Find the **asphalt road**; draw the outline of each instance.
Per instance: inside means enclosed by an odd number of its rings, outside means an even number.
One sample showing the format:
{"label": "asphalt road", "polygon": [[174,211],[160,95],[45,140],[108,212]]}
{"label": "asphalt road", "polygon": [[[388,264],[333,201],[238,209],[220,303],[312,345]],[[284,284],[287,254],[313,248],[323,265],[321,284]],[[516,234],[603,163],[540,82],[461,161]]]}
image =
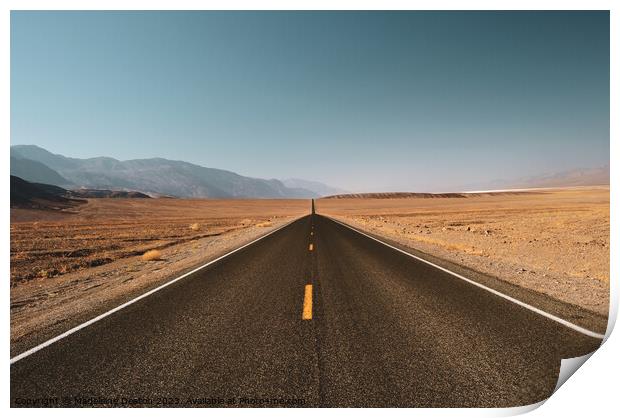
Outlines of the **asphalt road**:
{"label": "asphalt road", "polygon": [[561,359],[585,354],[599,347],[600,340],[588,337],[385,246],[321,216],[309,215],[252,245],[113,314],[11,365],[11,402],[13,406],[133,405],[138,406],[410,406],[414,407],[513,406],[530,404],[548,398],[556,385]]}

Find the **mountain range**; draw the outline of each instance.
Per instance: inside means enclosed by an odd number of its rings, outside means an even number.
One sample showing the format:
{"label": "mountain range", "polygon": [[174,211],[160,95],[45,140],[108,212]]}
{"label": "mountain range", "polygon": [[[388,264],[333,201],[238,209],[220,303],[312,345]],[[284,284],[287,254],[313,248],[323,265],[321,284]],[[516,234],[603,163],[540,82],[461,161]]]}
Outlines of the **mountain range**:
{"label": "mountain range", "polygon": [[[10,174],[30,182],[54,185],[71,190],[89,189],[90,195],[97,195],[100,190],[107,196],[112,191],[132,191],[145,193],[153,197],[165,196],[191,198],[311,198],[347,194],[347,191],[318,182],[294,178],[283,180],[246,177],[230,171],[204,167],[191,163],[160,158],[138,159],[122,161],[107,157],[81,159],[55,154],[35,145],[16,145],[11,147]],[[610,184],[610,165],[600,167],[576,169],[561,172],[509,180],[497,180],[479,184],[470,184],[460,190],[494,190],[520,188],[555,187],[601,185]]]}
{"label": "mountain range", "polygon": [[329,186],[325,184],[319,182],[293,178],[282,180],[283,184],[287,187],[294,188],[299,188],[309,190],[321,196],[327,196],[339,194],[344,194],[349,192],[345,190],[335,187]]}
{"label": "mountain range", "polygon": [[606,185],[610,185],[610,165],[608,164],[599,167],[573,169],[556,173],[545,174],[537,176],[527,177],[513,183],[513,185],[521,185],[527,187],[568,187],[579,186]]}
{"label": "mountain range", "polygon": [[468,185],[460,188],[463,190],[498,190],[517,189],[540,188],[570,187],[585,186],[597,186],[610,184],[610,165],[606,164],[599,167],[579,168],[557,172],[529,176],[516,179],[506,179],[496,180],[488,182]]}
{"label": "mountain range", "polygon": [[139,191],[154,196],[168,196],[198,198],[312,198],[322,196],[325,191],[340,190],[320,183],[301,180],[287,180],[287,184],[277,179],[268,180],[243,176],[227,170],[203,167],[192,163],[161,158],[139,159],[122,161],[107,157],[100,157],[84,159],[74,158],[52,153],[36,145],[16,145],[11,147],[11,174],[31,182],[50,184],[66,188],[76,189],[81,188]]}

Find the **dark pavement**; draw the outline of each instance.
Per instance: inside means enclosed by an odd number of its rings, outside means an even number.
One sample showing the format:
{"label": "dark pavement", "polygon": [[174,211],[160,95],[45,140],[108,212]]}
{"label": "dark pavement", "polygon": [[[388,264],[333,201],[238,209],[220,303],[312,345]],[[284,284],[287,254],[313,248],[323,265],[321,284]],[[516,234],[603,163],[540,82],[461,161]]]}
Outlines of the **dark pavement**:
{"label": "dark pavement", "polygon": [[[581,334],[374,241],[320,215],[309,215],[248,247],[113,314],[11,365],[11,405],[62,406],[96,405],[181,406],[503,406],[527,405],[547,398],[554,390],[562,358],[580,356],[596,349],[601,341]],[[312,284],[312,319],[302,320],[305,285]]]}

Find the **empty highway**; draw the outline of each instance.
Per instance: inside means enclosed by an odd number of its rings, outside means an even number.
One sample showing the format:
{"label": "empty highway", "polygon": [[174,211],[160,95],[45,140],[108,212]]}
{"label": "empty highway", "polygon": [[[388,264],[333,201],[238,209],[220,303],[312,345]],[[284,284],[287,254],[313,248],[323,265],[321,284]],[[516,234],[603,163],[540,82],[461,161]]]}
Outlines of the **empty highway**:
{"label": "empty highway", "polygon": [[13,406],[298,406],[413,407],[520,406],[548,398],[555,386],[561,359],[583,355],[596,349],[602,340],[585,334],[398,251],[318,214],[308,215],[221,260],[10,364],[11,368],[11,402]]}

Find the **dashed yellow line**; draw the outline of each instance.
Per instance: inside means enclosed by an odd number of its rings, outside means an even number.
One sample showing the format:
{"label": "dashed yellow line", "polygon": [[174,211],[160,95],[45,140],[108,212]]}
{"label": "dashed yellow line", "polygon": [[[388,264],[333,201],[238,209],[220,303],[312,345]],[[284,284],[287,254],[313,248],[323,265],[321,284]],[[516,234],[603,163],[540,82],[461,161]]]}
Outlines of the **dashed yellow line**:
{"label": "dashed yellow line", "polygon": [[312,243],[310,243],[309,246],[309,251],[313,251],[314,247]]}
{"label": "dashed yellow line", "polygon": [[310,235],[312,236],[314,233],[311,231]]}
{"label": "dashed yellow line", "polygon": [[312,286],[313,285],[309,284],[305,286],[304,298],[302,318],[304,320],[311,320],[312,318]]}

